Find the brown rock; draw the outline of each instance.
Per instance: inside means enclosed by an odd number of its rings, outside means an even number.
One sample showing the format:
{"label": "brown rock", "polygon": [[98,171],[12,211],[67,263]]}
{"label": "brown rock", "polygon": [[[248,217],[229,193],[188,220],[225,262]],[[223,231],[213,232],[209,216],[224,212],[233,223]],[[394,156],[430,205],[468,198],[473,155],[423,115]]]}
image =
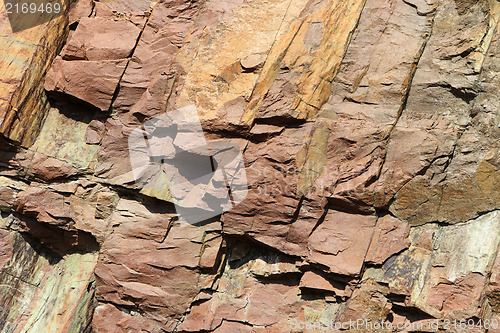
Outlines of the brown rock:
{"label": "brown rock", "polygon": [[323,276],[316,273],[312,271],[306,271],[303,275],[300,281],[299,287],[302,289],[306,289],[325,292],[333,292],[336,296],[347,297],[351,296],[352,290],[347,285],[337,281],[327,279]]}
{"label": "brown rock", "polygon": [[61,54],[62,60],[87,60],[91,61],[108,60],[115,60],[127,58],[131,56],[132,51],[135,46],[141,30],[137,26],[130,22],[125,20],[115,20],[100,18],[91,18],[85,17],[80,19],[77,28],[71,35]]}
{"label": "brown rock", "polygon": [[105,132],[105,127],[102,121],[92,120],[89,125],[85,134],[85,142],[88,144],[98,144],[100,143]]}
{"label": "brown rock", "polygon": [[23,182],[19,181],[16,181],[6,177],[0,177],[0,209],[4,212],[10,212],[13,207],[18,194],[20,192],[26,189],[27,185]]}
{"label": "brown rock", "polygon": [[[187,309],[191,301],[201,288],[198,284],[199,274],[196,270],[200,261],[200,255],[203,251],[203,267],[207,267],[216,260],[207,257],[217,255],[220,238],[204,239],[204,229],[185,224],[172,222],[173,215],[170,206],[162,206],[121,199],[109,222],[113,232],[104,242],[101,249],[101,255],[96,270],[98,285],[97,294],[99,300],[110,302],[117,306],[134,307],[141,311],[147,311],[144,320],[158,328],[166,328],[173,324]],[[164,323],[156,322],[155,315],[168,318]]]}
{"label": "brown rock", "polygon": [[111,304],[103,304],[96,307],[92,323],[94,331],[95,330],[98,332],[108,332],[110,333],[115,331],[118,329],[126,331],[135,331],[144,328],[149,329],[144,324],[143,320],[141,316],[135,316],[119,309]]}
{"label": "brown rock", "polygon": [[445,280],[440,280],[430,291],[429,297],[427,300],[429,305],[437,308],[446,316],[462,315],[463,313],[472,314],[478,310],[473,307],[478,306],[477,301],[481,296],[485,281],[485,277],[480,274],[472,273],[453,282]]}
{"label": "brown rock", "polygon": [[6,187],[2,187],[0,194],[0,208],[7,210],[8,209],[12,206],[15,200],[16,194],[14,190],[10,188]]}
{"label": "brown rock", "polygon": [[310,260],[324,265],[328,266],[331,272],[347,275],[357,275],[361,273],[361,269],[370,244],[376,222],[376,217],[344,213],[332,211],[327,213],[324,220],[314,231],[310,236],[308,240],[308,248],[310,252]]}
{"label": "brown rock", "polygon": [[[347,308],[339,319],[340,322],[356,321],[361,318],[375,322],[384,322],[392,307],[391,302],[384,296],[384,292],[387,292],[384,286],[379,285],[369,280],[363,283],[360,288],[356,289],[347,303]],[[370,331],[369,327],[360,326],[360,332]]]}
{"label": "brown rock", "polygon": [[92,15],[93,7],[96,4],[91,0],[82,0],[75,3],[74,3],[70,6],[69,17],[69,25],[71,26],[79,23],[79,21],[83,18],[89,17]]}
{"label": "brown rock", "polygon": [[[137,103],[150,87],[151,83],[156,81],[164,75],[173,75],[179,71],[173,64],[174,58],[178,50],[178,46],[187,35],[193,19],[199,9],[197,3],[186,3],[182,1],[159,1],[155,7],[145,27],[129,64],[120,83],[120,90],[114,106],[125,119],[134,118],[132,114],[127,114],[133,105]],[[156,98],[167,102],[167,96],[171,95],[170,88],[164,87],[162,95]],[[141,113],[155,111],[142,108],[138,108],[135,112]],[[142,2],[138,2],[134,5],[142,5]],[[150,2],[144,2],[148,7]],[[127,119],[124,123],[130,123]]]}
{"label": "brown rock", "polygon": [[[0,79],[0,222],[0,330],[82,332],[92,329],[98,332],[277,332],[322,330],[324,323],[362,319],[380,322],[429,324],[435,319],[499,319],[498,254],[500,240],[498,115],[500,2],[496,1],[446,0],[258,1],[115,0],[90,2],[83,0],[48,23],[13,33],[16,23],[5,13],[0,15],[1,40]],[[208,139],[237,144],[243,153],[249,191],[244,201],[205,225],[195,226],[180,223],[166,180],[168,172],[144,178],[147,185],[134,181],[127,144],[130,132],[153,117],[189,105],[195,107]],[[50,101],[45,97],[44,78]]]}
{"label": "brown rock", "polygon": [[79,174],[79,171],[74,167],[67,163],[55,158],[45,156],[39,153],[35,153],[31,162],[32,167],[28,171],[28,175],[33,176],[36,178],[47,181],[57,179],[63,178],[67,178]]}
{"label": "brown rock", "polygon": [[126,66],[127,60],[87,61],[67,61],[57,58],[54,62],[49,72],[46,77],[45,85],[45,89],[50,93],[57,98],[68,96],[89,104],[103,111],[107,111],[111,106],[112,99],[121,77]]}
{"label": "brown rock", "polygon": [[2,269],[5,265],[11,259],[13,252],[13,240],[14,242],[13,236],[13,232],[1,229],[0,230],[0,269]]}
{"label": "brown rock", "polygon": [[368,263],[381,264],[391,256],[400,252],[408,248],[411,243],[408,237],[409,235],[409,225],[389,215],[387,215],[378,219],[376,228],[371,241],[365,261]]}
{"label": "brown rock", "polygon": [[2,136],[25,147],[30,146],[36,138],[49,108],[43,88],[44,77],[59,49],[64,45],[67,35],[67,21],[63,15],[56,15],[52,17],[44,15],[26,15],[21,12],[9,15],[3,10],[0,19],[0,29],[2,33],[2,43],[0,43],[0,52],[5,55],[0,61],[0,70],[2,74],[0,85],[0,132]]}
{"label": "brown rock", "polygon": [[248,56],[247,56],[240,60],[240,63],[243,69],[251,71],[251,70],[255,70],[263,65],[265,60],[265,55],[253,54]]}

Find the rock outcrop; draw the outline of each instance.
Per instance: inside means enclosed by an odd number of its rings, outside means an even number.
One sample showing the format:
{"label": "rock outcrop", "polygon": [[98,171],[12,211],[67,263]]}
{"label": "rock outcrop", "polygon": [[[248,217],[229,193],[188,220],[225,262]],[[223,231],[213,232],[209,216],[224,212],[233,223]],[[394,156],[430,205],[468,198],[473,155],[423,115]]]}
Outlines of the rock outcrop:
{"label": "rock outcrop", "polygon": [[[318,330],[365,332],[500,332],[500,105],[500,2],[496,0],[249,0],[245,1],[129,0],[99,1],[83,0],[62,3],[62,13],[23,30],[13,29],[3,6],[0,21],[0,278],[0,332],[306,332]],[[138,128],[147,132],[152,120],[187,106],[195,107],[208,144],[218,140],[241,149],[248,191],[243,200],[220,215],[197,224],[186,223],[175,207],[178,203],[169,186],[170,174],[162,168],[144,184],[136,180],[129,151],[129,135]],[[180,145],[166,141],[163,147],[148,147],[152,152]],[[220,194],[205,192],[196,184],[200,197]],[[196,165],[197,149],[189,156]]]}

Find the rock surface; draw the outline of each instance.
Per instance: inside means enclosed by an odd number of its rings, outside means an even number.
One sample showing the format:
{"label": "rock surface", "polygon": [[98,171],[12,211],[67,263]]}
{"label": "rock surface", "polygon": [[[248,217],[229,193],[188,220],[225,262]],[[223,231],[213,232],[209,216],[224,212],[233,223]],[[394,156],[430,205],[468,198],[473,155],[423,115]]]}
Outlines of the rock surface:
{"label": "rock surface", "polygon": [[[29,29],[14,32],[3,8],[0,17],[0,297],[0,332],[305,332],[321,330],[364,332],[500,332],[500,97],[500,2],[493,0],[299,0],[195,1],[173,0],[78,1],[64,4],[64,13]],[[176,198],[170,194],[168,171],[159,172],[144,186],[135,180],[129,152],[129,134],[167,112],[195,105],[207,142],[219,141],[241,148],[249,191],[244,200],[221,215],[193,226],[176,213]],[[356,327],[333,326],[351,321],[364,323]],[[179,145],[147,147],[155,152]],[[385,327],[365,326],[368,321]]]}

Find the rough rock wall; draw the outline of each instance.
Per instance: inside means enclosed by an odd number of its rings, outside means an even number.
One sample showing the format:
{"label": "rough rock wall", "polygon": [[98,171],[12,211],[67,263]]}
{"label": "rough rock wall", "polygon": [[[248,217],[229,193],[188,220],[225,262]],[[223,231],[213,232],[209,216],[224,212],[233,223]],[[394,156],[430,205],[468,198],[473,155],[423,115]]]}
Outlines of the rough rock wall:
{"label": "rough rock wall", "polygon": [[[259,0],[238,1],[128,0],[100,1],[79,0],[66,15],[14,34],[3,11],[0,21],[0,114],[1,118],[0,191],[1,224],[0,235],[0,327],[3,332],[268,332],[311,331],[325,324],[361,319],[394,324],[395,329],[360,326],[349,331],[407,331],[500,332],[492,323],[500,319],[500,263],[496,256],[500,239],[500,116],[498,90],[500,86],[500,42],[497,27],[500,5],[497,0]],[[164,178],[156,178],[149,187],[140,188],[134,180],[128,149],[128,134],[147,119],[186,105],[195,105],[208,140],[221,139],[238,145],[243,151],[249,188],[245,201],[213,221],[197,226],[179,222]],[[475,327],[453,325],[453,319],[471,321]],[[418,326],[396,329],[399,322]]]}

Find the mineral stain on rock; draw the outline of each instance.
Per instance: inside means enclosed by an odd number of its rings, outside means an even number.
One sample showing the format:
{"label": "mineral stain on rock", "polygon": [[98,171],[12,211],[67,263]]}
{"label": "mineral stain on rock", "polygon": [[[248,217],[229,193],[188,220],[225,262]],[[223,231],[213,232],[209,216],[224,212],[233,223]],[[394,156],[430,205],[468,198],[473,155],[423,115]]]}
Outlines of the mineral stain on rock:
{"label": "mineral stain on rock", "polygon": [[[323,324],[361,320],[387,324],[379,329],[360,327],[348,331],[411,332],[411,324],[426,327],[429,332],[497,332],[500,315],[500,145],[500,45],[499,34],[500,2],[493,0],[226,0],[166,0],[62,1],[60,14],[34,20],[32,15],[8,14],[5,0],[0,9],[0,332],[309,332]],[[144,188],[134,178],[128,143],[130,133],[160,115],[194,105],[208,142],[221,141],[241,149],[249,192],[241,203],[197,226],[185,223],[177,211],[166,174],[151,178]],[[467,323],[459,328],[445,325],[454,321]]]}

